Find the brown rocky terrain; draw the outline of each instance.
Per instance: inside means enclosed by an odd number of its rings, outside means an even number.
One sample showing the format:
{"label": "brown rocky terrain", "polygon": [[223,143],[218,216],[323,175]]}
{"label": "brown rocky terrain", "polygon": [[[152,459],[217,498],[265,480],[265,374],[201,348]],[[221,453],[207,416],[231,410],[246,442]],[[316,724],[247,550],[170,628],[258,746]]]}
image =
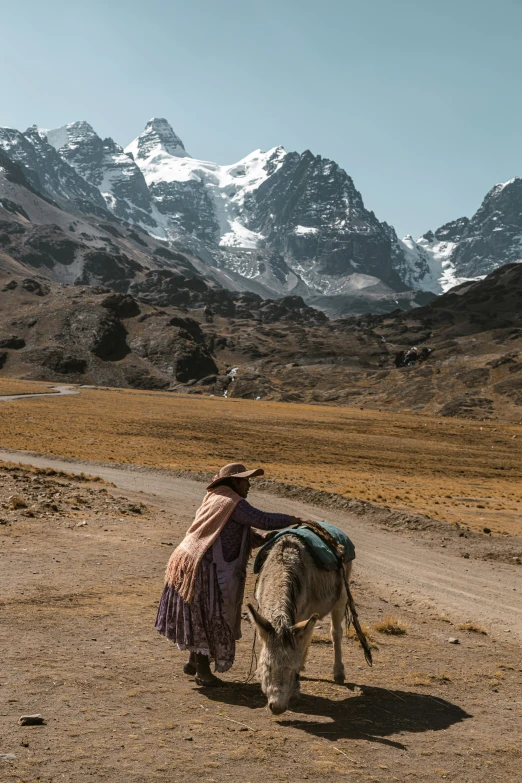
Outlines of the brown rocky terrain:
{"label": "brown rocky terrain", "polygon": [[[132,287],[134,295],[115,292],[100,286],[64,285],[39,276],[21,277],[0,272],[0,376],[38,380],[151,389],[186,390],[195,393],[269,400],[333,403],[394,410],[408,410],[485,419],[498,417],[519,420],[522,397],[522,318],[520,307],[522,292],[522,265],[509,264],[480,281],[464,285],[415,310],[331,320],[295,296],[271,302],[254,294],[212,289],[194,276],[191,290],[179,286],[179,275],[171,270],[150,270]],[[410,366],[396,366],[396,355],[413,347],[431,349],[427,359]]]}

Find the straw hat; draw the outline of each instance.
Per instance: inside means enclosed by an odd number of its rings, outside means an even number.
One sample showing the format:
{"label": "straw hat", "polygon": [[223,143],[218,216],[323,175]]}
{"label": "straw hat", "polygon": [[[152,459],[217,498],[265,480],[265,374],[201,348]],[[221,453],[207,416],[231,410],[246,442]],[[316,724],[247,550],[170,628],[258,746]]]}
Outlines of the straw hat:
{"label": "straw hat", "polygon": [[207,487],[207,491],[219,485],[225,478],[246,478],[264,475],[264,470],[260,468],[250,470],[246,470],[245,466],[241,463],[230,463],[223,467],[214,477],[211,483]]}

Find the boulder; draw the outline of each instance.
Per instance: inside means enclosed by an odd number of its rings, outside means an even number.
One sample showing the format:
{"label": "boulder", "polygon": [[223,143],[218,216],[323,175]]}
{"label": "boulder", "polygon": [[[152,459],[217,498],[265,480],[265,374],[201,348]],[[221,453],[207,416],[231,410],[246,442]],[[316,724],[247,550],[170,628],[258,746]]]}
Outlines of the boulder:
{"label": "boulder", "polygon": [[111,312],[101,307],[82,308],[69,312],[64,323],[60,342],[70,341],[80,349],[83,349],[106,361],[118,361],[129,353],[129,348],[126,341],[127,333],[121,321]]}
{"label": "boulder", "polygon": [[101,302],[101,306],[112,312],[116,316],[121,319],[134,317],[140,314],[140,309],[138,304],[133,297],[120,293],[111,293]]}
{"label": "boulder", "polygon": [[20,284],[22,289],[30,293],[33,293],[38,296],[44,296],[48,295],[50,291],[50,287],[45,283],[41,283],[33,278],[27,278],[22,280]]}
{"label": "boulder", "polygon": [[184,383],[192,379],[198,380],[207,376],[217,374],[217,366],[210,352],[204,343],[204,336],[197,322],[192,319],[175,316],[168,321],[152,318],[144,322],[143,330],[130,341],[130,347],[135,354],[149,361],[163,373],[172,377],[179,381]]}
{"label": "boulder", "polygon": [[62,375],[80,375],[84,374],[87,368],[87,361],[82,357],[72,353],[62,346],[48,346],[28,351],[24,354],[24,360],[28,363],[40,366],[52,372]]}
{"label": "boulder", "polygon": [[122,253],[110,253],[103,250],[91,250],[84,254],[84,266],[82,274],[75,283],[78,284],[105,283],[114,286],[116,282],[124,283],[126,288],[129,280],[135,277],[137,272],[143,270],[142,266]]}
{"label": "boulder", "polygon": [[4,336],[0,335],[0,349],[3,348],[14,349],[16,350],[24,348],[26,344],[24,339],[14,335],[8,336]]}
{"label": "boulder", "polygon": [[36,226],[24,243],[24,248],[29,248],[42,256],[48,258],[48,263],[44,264],[52,268],[55,264],[69,265],[74,262],[77,251],[85,246],[67,236],[59,226],[53,224],[44,226]]}

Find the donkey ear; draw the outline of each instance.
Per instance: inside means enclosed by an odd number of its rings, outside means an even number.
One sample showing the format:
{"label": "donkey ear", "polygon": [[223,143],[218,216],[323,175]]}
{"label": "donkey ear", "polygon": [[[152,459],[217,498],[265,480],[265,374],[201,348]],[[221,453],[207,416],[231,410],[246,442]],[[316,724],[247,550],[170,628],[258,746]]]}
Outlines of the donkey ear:
{"label": "donkey ear", "polygon": [[272,624],[266,619],[249,603],[247,607],[249,614],[252,620],[255,624],[259,631],[261,635],[265,637],[274,631]]}
{"label": "donkey ear", "polygon": [[290,627],[296,641],[300,641],[304,640],[307,644],[310,639],[316,623],[319,618],[319,614],[313,614],[309,619],[296,624]]}

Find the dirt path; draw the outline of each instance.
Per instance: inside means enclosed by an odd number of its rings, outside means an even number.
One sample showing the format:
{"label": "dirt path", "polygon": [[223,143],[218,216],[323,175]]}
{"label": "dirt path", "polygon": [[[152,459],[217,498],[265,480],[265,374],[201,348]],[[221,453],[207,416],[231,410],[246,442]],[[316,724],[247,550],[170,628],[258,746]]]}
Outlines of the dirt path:
{"label": "dirt path", "polygon": [[38,397],[60,396],[75,395],[80,394],[79,390],[72,386],[64,385],[60,385],[52,387],[57,391],[49,392],[27,393],[11,395],[0,395],[0,401],[10,401],[28,399]]}
{"label": "dirt path", "polygon": [[[358,517],[336,511],[324,510],[288,499],[252,492],[249,498],[268,510],[276,510],[304,517],[321,518],[347,531],[357,547],[357,571],[362,578],[404,603],[415,602],[421,612],[438,612],[459,622],[472,621],[484,626],[495,638],[522,642],[522,569],[516,566],[461,559],[443,551],[437,552],[422,543],[379,528]],[[7,450],[0,450],[0,460],[10,460],[40,467],[52,467],[73,473],[84,473],[100,476],[123,490],[145,493],[156,503],[174,512],[181,507],[188,513],[198,506],[201,499],[201,483],[168,475],[162,471],[102,466],[87,462],[70,461]]]}

